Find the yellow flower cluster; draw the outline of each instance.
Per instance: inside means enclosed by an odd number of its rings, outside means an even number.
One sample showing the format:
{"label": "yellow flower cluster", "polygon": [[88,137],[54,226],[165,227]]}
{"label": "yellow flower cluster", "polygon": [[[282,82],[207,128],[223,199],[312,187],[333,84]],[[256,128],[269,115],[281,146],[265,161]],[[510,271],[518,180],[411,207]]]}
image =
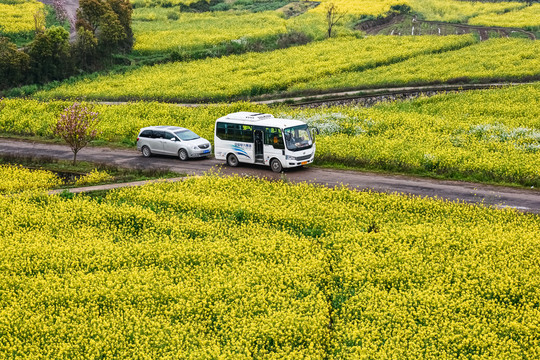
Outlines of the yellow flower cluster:
{"label": "yellow flower cluster", "polygon": [[514,10],[518,10],[526,6],[524,3],[516,2],[489,2],[471,1],[449,0],[408,0],[408,1],[414,12],[419,12],[425,20],[448,22],[456,22],[467,23],[467,19],[482,15],[488,15],[492,16]]}
{"label": "yellow flower cluster", "polygon": [[41,99],[64,98],[108,99],[127,100],[137,99],[193,101],[209,99],[226,100],[233,96],[246,96],[264,94],[286,89],[296,83],[334,76],[346,71],[356,71],[402,61],[418,55],[461,48],[475,42],[472,36],[424,37],[393,37],[375,36],[361,39],[352,37],[334,38],[328,40],[266,53],[251,53],[214,59],[208,59],[186,63],[173,63],[143,67],[123,74],[98,76],[91,80],[85,79],[69,84],[64,84],[50,90],[36,93],[35,97]]}
{"label": "yellow flower cluster", "polygon": [[44,190],[53,188],[61,185],[62,181],[53,173],[49,171],[39,170],[32,170],[14,165],[0,165],[0,195],[15,193],[27,190]]}
{"label": "yellow flower cluster", "polygon": [[0,3],[0,33],[13,33],[28,32],[34,30],[34,19],[33,15],[38,11],[44,7],[43,3],[35,0],[27,0],[29,1],[18,2],[11,4]]}
{"label": "yellow flower cluster", "polygon": [[296,185],[245,178],[207,176],[176,183],[161,183],[112,191],[100,201],[81,196],[66,200],[58,196],[20,197],[0,197],[0,265],[0,287],[2,291],[0,358],[130,358],[190,359],[223,358],[311,359],[404,358],[441,359],[537,357],[540,344],[536,332],[538,321],[540,218],[515,212],[433,200],[320,187],[303,184]]}
{"label": "yellow flower cluster", "polygon": [[490,14],[480,15],[469,20],[469,24],[476,25],[489,26],[512,27],[523,28],[537,31],[540,27],[540,4],[536,3],[524,8],[520,10],[512,11],[501,14]]}
{"label": "yellow flower cluster", "polygon": [[389,11],[392,6],[397,5],[402,5],[407,4],[409,0],[323,0],[320,5],[313,9],[312,12],[321,13],[325,14],[327,10],[326,5],[330,3],[334,4],[338,12],[353,15],[382,15]]}
{"label": "yellow flower cluster", "polygon": [[453,80],[465,80],[486,81],[490,79],[519,79],[525,77],[540,77],[540,43],[527,39],[505,38],[492,39],[460,49],[439,54],[421,55],[401,62],[362,71],[347,71],[332,77],[322,78],[294,85],[289,90],[293,92],[302,90],[321,89],[338,89],[383,86],[394,86],[428,84]]}
{"label": "yellow flower cluster", "polygon": [[134,10],[133,20],[133,29],[136,40],[134,50],[140,52],[147,52],[179,50],[197,47],[215,45],[225,41],[235,41],[239,42],[246,41],[245,38],[260,38],[286,32],[285,21],[277,12],[245,13],[223,12],[201,13],[178,13],[178,20],[167,20],[166,16],[170,9],[162,8],[142,8]]}
{"label": "yellow flower cluster", "polygon": [[105,171],[98,171],[97,169],[93,169],[93,170],[85,175],[82,176],[75,181],[75,185],[78,186],[92,185],[95,184],[109,182],[113,180],[115,178]]}

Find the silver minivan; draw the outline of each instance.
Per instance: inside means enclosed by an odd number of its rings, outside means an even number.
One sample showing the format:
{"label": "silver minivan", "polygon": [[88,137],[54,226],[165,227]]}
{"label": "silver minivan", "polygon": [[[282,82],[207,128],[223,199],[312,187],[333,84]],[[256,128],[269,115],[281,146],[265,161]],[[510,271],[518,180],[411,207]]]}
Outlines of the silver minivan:
{"label": "silver minivan", "polygon": [[185,160],[196,157],[205,157],[211,155],[211,146],[210,142],[191,131],[185,128],[173,126],[149,126],[141,129],[137,138],[137,149],[142,152],[142,156],[149,157],[153,154],[161,154],[178,156],[181,160]]}

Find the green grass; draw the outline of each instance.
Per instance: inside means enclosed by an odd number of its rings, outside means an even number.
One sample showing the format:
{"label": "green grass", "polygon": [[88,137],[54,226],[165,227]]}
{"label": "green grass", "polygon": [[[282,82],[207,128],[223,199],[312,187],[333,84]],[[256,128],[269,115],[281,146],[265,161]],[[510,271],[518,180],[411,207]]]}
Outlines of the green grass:
{"label": "green grass", "polygon": [[[56,173],[65,178],[71,178],[75,179],[95,169],[99,171],[105,171],[115,179],[112,183],[119,183],[139,181],[172,178],[181,176],[183,175],[164,169],[133,169],[123,168],[107,164],[82,161],[78,161],[74,166],[71,161],[54,159],[50,157],[32,156],[22,156],[16,155],[12,156],[4,155],[0,155],[0,164],[21,165],[28,168],[51,171]],[[61,188],[69,188],[76,187],[72,182],[66,181]],[[100,185],[101,183],[92,185]]]}
{"label": "green grass", "polygon": [[[348,159],[325,157],[325,156],[315,158],[314,166],[327,169],[334,169],[363,172],[367,172],[390,176],[399,175],[413,178],[414,177],[447,181],[457,181],[475,183],[494,186],[506,187],[510,187],[518,189],[531,188],[535,188],[534,185],[526,185],[506,180],[501,180],[495,179],[492,173],[482,172],[473,172],[465,173],[456,169],[453,171],[449,170],[441,171],[429,171],[423,168],[419,168],[405,167],[398,162],[371,163],[367,161],[360,161],[353,158]],[[540,182],[538,182],[536,188],[540,188]]]}
{"label": "green grass", "polygon": [[[16,44],[18,48],[22,47],[27,46],[34,40],[35,34],[34,30],[30,31],[13,33],[2,33],[1,28],[0,29],[0,36],[4,36],[8,38],[12,42]],[[45,5],[46,16],[45,17],[45,27],[48,28],[52,26],[60,26],[64,27],[68,31],[70,31],[70,26],[68,20],[61,23],[57,20],[55,11],[53,7],[49,5]],[[0,3],[8,4],[11,2],[3,0],[0,0]]]}

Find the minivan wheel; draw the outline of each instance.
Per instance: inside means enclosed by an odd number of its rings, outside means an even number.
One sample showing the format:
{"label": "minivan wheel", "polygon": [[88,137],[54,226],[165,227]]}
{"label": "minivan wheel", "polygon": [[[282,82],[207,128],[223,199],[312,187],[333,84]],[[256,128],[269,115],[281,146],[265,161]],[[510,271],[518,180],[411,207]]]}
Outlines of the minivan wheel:
{"label": "minivan wheel", "polygon": [[282,171],[282,166],[279,160],[277,159],[272,159],[270,163],[270,164],[272,171],[273,171],[278,173]]}
{"label": "minivan wheel", "polygon": [[150,157],[152,155],[151,151],[148,146],[143,146],[142,149],[142,155],[145,157]]}
{"label": "minivan wheel", "polygon": [[187,151],[184,149],[180,149],[178,155],[180,160],[185,161],[187,160],[189,156],[188,155]]}
{"label": "minivan wheel", "polygon": [[232,167],[237,167],[239,164],[238,158],[233,154],[229,154],[227,157],[227,164]]}

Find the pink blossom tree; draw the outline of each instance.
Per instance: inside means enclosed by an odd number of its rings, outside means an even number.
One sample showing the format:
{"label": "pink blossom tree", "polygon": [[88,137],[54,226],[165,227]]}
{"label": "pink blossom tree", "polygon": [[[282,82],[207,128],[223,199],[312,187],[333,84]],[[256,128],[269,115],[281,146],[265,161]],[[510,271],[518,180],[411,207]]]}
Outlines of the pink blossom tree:
{"label": "pink blossom tree", "polygon": [[65,109],[60,116],[54,129],[54,134],[64,139],[71,148],[74,154],[73,164],[76,164],[77,153],[99,134],[96,128],[99,122],[98,113],[90,111],[89,109],[75,102],[73,105]]}

